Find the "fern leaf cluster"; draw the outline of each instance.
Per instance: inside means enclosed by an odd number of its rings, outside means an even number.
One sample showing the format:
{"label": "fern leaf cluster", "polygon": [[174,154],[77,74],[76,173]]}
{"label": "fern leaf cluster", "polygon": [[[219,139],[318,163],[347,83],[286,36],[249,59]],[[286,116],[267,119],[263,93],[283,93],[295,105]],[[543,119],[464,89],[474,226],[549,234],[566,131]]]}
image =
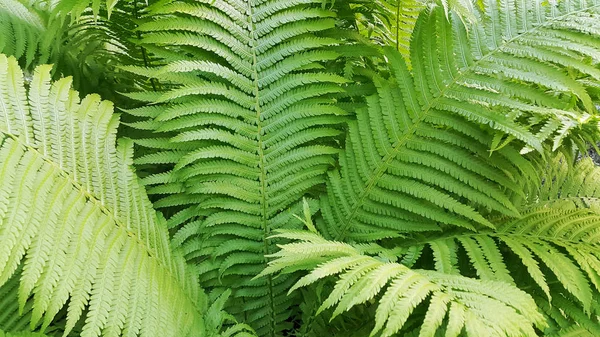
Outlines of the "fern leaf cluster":
{"label": "fern leaf cluster", "polygon": [[[36,11],[27,7],[17,0],[8,0],[0,2],[0,31],[2,35],[0,39],[0,52],[6,54],[15,56],[18,59],[24,59],[24,63],[28,68],[35,60],[37,64],[48,62],[60,47],[56,39],[48,39],[46,34],[46,23],[42,15]],[[56,30],[60,27],[54,27]]]}
{"label": "fern leaf cluster", "polygon": [[[334,14],[313,2],[232,2],[176,1],[153,9],[139,29],[143,37],[140,44],[157,56],[158,67],[125,67],[128,71],[162,82],[156,92],[131,93],[127,96],[152,104],[126,111],[138,120],[128,124],[142,132],[149,129],[151,137],[135,140],[143,150],[135,163],[141,167],[160,166],[143,180],[157,200],[155,205],[175,212],[169,219],[169,227],[177,230],[173,242],[182,246],[190,262],[197,265],[203,286],[216,289],[234,288],[232,310],[264,334],[279,333],[295,298],[283,295],[294,282],[295,276],[252,278],[266,265],[262,255],[274,252],[271,230],[298,226],[290,215],[300,209],[299,200],[305,196],[318,197],[321,213],[316,226],[329,238],[344,241],[371,241],[463,227],[474,232],[499,228],[490,218],[522,219],[516,200],[527,197],[522,184],[536,176],[536,166],[521,155],[531,151],[544,152],[544,146],[582,148],[597,136],[597,120],[591,83],[597,77],[595,43],[589,32],[594,25],[584,18],[597,15],[597,3],[567,1],[548,7],[509,1],[505,11],[492,1],[468,8],[473,20],[461,20],[456,12],[467,7],[425,6],[411,30],[410,70],[399,51],[384,47],[389,76],[363,70],[359,72],[376,86],[376,94],[365,97],[366,104],[354,104],[355,116],[349,116],[335,101],[348,79],[323,71],[323,64],[341,57],[330,46],[341,44],[325,33],[334,26]],[[343,151],[338,150],[343,123],[348,127]],[[553,42],[533,44],[541,30]],[[580,48],[563,44],[566,36]],[[506,281],[511,277],[507,271],[500,270]],[[566,74],[558,66],[574,69]]]}
{"label": "fern leaf cluster", "polygon": [[465,22],[472,22],[476,20],[474,14],[475,10],[473,2],[469,0],[446,0],[442,1],[424,0],[380,0],[372,2],[354,1],[345,1],[342,3],[348,3],[354,15],[360,18],[356,20],[369,31],[368,36],[375,40],[379,40],[384,45],[394,46],[403,56],[410,67],[410,45],[413,31],[420,13],[427,8],[432,6],[439,5],[443,8],[447,17],[451,12],[457,15]]}
{"label": "fern leaf cluster", "polygon": [[[410,304],[404,297],[424,301],[430,296],[427,312],[418,319],[422,326],[418,328],[419,336],[434,336],[438,328],[445,329],[445,334],[452,336],[464,330],[470,336],[505,336],[509,335],[538,336],[538,331],[543,331],[546,336],[598,335],[600,309],[598,305],[600,256],[599,235],[600,217],[598,199],[600,188],[597,177],[600,171],[589,159],[581,161],[574,166],[563,156],[556,156],[553,162],[538,167],[539,177],[531,184],[526,199],[518,203],[522,216],[516,219],[501,217],[494,219],[495,229],[474,232],[462,230],[449,231],[422,239],[395,239],[393,250],[372,244],[351,245],[337,241],[328,241],[316,233],[285,231],[274,236],[292,239],[293,243],[282,245],[280,251],[272,255],[274,259],[263,273],[292,272],[298,269],[310,270],[289,291],[310,285],[322,279],[336,275],[340,278],[319,311],[335,305],[334,317],[356,305],[369,302],[381,291],[384,296],[377,298],[378,306],[374,318],[376,332],[383,329],[382,335],[411,330],[407,319],[420,302]],[[426,278],[438,286],[449,282],[453,287],[457,284],[486,284],[484,288],[505,287],[496,291],[507,302],[530,300],[528,307],[534,318],[542,312],[545,317],[536,323],[537,330],[524,331],[506,330],[525,326],[522,322],[513,326],[507,322],[515,322],[520,318],[513,318],[503,322],[489,323],[500,318],[505,319],[509,314],[500,314],[502,309],[495,304],[481,302],[481,312],[490,313],[495,317],[478,317],[486,323],[476,323],[476,315],[456,326],[452,318],[466,313],[453,314],[453,301],[460,300],[418,282]],[[405,313],[388,322],[393,306],[400,306]],[[422,264],[436,271],[414,269],[415,262],[419,258]],[[524,289],[529,295],[520,293],[510,300],[510,289]],[[469,294],[470,308],[478,307],[477,298]],[[391,293],[395,284],[402,284],[402,292]],[[421,275],[404,280],[410,276],[409,272]],[[460,292],[471,292],[469,288],[462,288]]]}
{"label": "fern leaf cluster", "polygon": [[1,145],[0,196],[0,239],[3,243],[0,253],[0,284],[5,284],[19,269],[18,309],[31,308],[31,326],[46,328],[63,308],[67,309],[65,334],[69,333],[82,318],[81,336],[113,335],[183,336],[202,325],[202,316],[199,312],[205,295],[198,290],[197,278],[185,267],[183,257],[172,251],[161,217],[154,212],[143,188],[130,168],[132,152],[131,141],[123,140],[114,147],[118,115],[112,115],[112,104],[95,96],[88,96],[80,101],[77,93],[71,89],[69,78],[50,83],[50,66],[41,66],[36,69],[28,90],[24,88],[23,75],[15,59],[1,55],[0,60],[1,103],[0,118]]}
{"label": "fern leaf cluster", "polygon": [[16,57],[23,68],[29,75],[38,64],[53,63],[52,74],[54,79],[71,75],[75,87],[83,94],[96,93],[100,94],[106,99],[111,99],[124,104],[116,92],[130,90],[138,81],[128,73],[118,70],[118,66],[148,61],[144,51],[129,40],[136,20],[144,6],[136,1],[115,3],[114,12],[108,12],[105,5],[100,6],[101,10],[97,13],[90,9],[86,1],[34,1],[30,4],[17,0],[8,0],[0,2],[0,53]]}
{"label": "fern leaf cluster", "polygon": [[[552,164],[540,169],[541,179],[520,207],[522,215],[519,219],[495,219],[497,229],[491,232],[469,233],[447,233],[438,238],[423,243],[420,248],[428,247],[433,257],[435,269],[446,274],[464,274],[484,280],[500,281],[528,289],[553,323],[553,330],[566,329],[571,324],[579,323],[591,334],[600,333],[597,316],[585,314],[598,311],[597,298],[599,290],[598,275],[599,252],[598,229],[600,225],[597,199],[599,186],[596,177],[600,172],[589,159],[580,162],[573,168],[564,157],[558,156]],[[527,270],[528,276],[524,278],[520,270]],[[508,250],[511,254],[501,254]]]}

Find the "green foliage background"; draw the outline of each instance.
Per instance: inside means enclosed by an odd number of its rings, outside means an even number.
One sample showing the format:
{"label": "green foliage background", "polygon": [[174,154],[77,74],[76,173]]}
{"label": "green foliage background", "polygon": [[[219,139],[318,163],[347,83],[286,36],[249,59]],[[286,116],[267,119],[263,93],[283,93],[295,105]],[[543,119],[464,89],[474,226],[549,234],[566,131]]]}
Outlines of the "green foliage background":
{"label": "green foliage background", "polygon": [[600,171],[586,155],[599,144],[600,46],[600,1],[590,0],[374,0],[156,0],[0,0],[0,335],[15,336],[422,336],[600,336]]}

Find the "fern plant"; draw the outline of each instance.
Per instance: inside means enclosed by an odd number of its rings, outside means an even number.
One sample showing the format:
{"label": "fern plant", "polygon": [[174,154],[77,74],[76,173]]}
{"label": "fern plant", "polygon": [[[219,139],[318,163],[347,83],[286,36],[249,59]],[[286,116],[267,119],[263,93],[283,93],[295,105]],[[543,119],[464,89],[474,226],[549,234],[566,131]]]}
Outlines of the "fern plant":
{"label": "fern plant", "polygon": [[[493,220],[497,229],[477,232],[459,230],[428,236],[393,241],[393,250],[374,244],[351,244],[323,239],[312,225],[312,232],[284,231],[276,236],[298,241],[283,245],[263,274],[309,269],[310,273],[302,278],[291,288],[290,292],[330,276],[341,274],[331,293],[321,306],[320,311],[335,305],[334,317],[356,305],[372,300],[379,292],[383,292],[375,315],[373,333],[383,329],[382,336],[389,336],[403,328],[411,314],[420,316],[419,336],[435,336],[437,329],[443,330],[446,336],[456,336],[464,329],[469,336],[538,336],[537,332],[524,328],[534,324],[546,335],[596,335],[600,333],[598,297],[599,285],[599,258],[598,227],[600,223],[598,200],[600,170],[588,159],[573,165],[562,156],[557,156],[550,164],[538,167],[540,175],[519,207],[523,216],[518,219],[497,218]],[[413,312],[417,306],[429,297],[427,314]],[[469,298],[469,304],[465,307],[461,296]],[[494,288],[494,292],[483,294],[477,292]],[[435,270],[418,270],[418,266],[430,267]],[[522,308],[513,307],[518,303],[526,306]],[[517,310],[507,310],[507,305]],[[525,289],[529,295],[518,290]]]}
{"label": "fern plant", "polygon": [[[430,0],[149,0],[5,0],[0,2],[0,51],[15,57],[0,57],[0,331],[18,335],[109,336],[256,336],[600,336],[598,218],[598,169],[582,155],[599,142],[600,54],[600,1]],[[112,103],[100,98],[113,100],[124,116],[113,113]]]}
{"label": "fern plant", "polygon": [[533,298],[512,285],[502,282],[477,280],[448,273],[415,269],[402,264],[363,254],[362,250],[372,250],[373,246],[357,247],[344,243],[326,240],[316,233],[296,232],[286,232],[275,236],[303,241],[280,246],[281,251],[271,256],[276,258],[264,272],[266,274],[282,270],[315,267],[313,271],[299,280],[289,291],[309,285],[325,277],[340,274],[340,278],[329,296],[321,305],[319,312],[332,306],[336,306],[333,317],[355,306],[374,299],[379,292],[383,292],[375,315],[375,325],[371,334],[386,337],[393,336],[404,326],[415,309],[430,297],[427,313],[422,320],[422,325],[416,329],[420,336],[435,336],[438,329],[443,326],[446,336],[458,336],[464,330],[471,336],[537,336],[533,326],[541,327],[545,325],[544,318],[537,310]]}

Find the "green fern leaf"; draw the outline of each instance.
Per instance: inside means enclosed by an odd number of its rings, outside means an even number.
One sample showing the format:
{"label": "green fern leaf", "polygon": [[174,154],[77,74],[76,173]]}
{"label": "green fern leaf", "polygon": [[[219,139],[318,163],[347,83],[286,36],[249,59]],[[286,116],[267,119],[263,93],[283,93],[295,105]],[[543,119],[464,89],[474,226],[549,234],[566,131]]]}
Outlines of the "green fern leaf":
{"label": "green fern leaf", "polygon": [[0,233],[0,285],[16,278],[13,289],[19,300],[3,307],[2,313],[18,317],[25,312],[32,326],[44,330],[60,315],[66,314],[64,332],[66,336],[82,321],[80,336],[161,335],[184,336],[196,329],[203,329],[203,306],[206,299],[198,287],[197,279],[186,267],[180,252],[171,250],[164,219],[152,210],[151,204],[132,169],[132,141],[122,139],[115,148],[118,116],[112,114],[112,104],[95,96],[88,96],[80,101],[77,92],[71,90],[69,78],[50,83],[50,66],[40,66],[36,70],[27,91],[24,86],[22,73],[15,59],[0,55],[1,110],[0,115],[0,159]]}
{"label": "green fern leaf", "polygon": [[[496,225],[496,231],[485,230],[475,233],[463,231],[450,231],[428,239],[418,240],[419,245],[425,244],[432,249],[435,269],[446,274],[461,274],[487,280],[500,281],[518,286],[535,297],[537,304],[547,315],[548,322],[561,326],[569,326],[575,322],[584,322],[581,329],[569,329],[585,335],[597,333],[598,319],[593,313],[597,311],[596,299],[600,290],[600,277],[598,273],[600,266],[600,248],[597,234],[600,223],[598,198],[600,191],[598,180],[600,171],[589,158],[572,165],[563,155],[550,156],[550,162],[539,160],[538,175],[528,186],[526,199],[521,201],[519,207],[522,217],[515,219],[500,217],[492,220]],[[473,267],[474,273],[470,273],[468,268],[457,269],[456,265]],[[527,276],[520,275],[522,270],[527,270]],[[461,323],[462,316],[456,316],[457,322]],[[554,335],[553,330],[549,329],[548,335]],[[449,322],[448,329],[454,331]],[[431,324],[440,320],[436,317]],[[405,245],[401,238],[398,243]],[[478,327],[472,327],[476,332]]]}

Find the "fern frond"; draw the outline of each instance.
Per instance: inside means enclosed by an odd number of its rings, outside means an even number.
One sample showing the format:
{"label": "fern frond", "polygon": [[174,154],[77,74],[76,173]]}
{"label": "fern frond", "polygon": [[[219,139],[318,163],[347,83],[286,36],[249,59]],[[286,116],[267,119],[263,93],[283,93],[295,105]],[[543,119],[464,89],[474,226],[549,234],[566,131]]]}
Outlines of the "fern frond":
{"label": "fern frond", "polygon": [[[434,267],[438,272],[475,277],[484,280],[500,281],[520,287],[533,295],[541,310],[546,314],[549,321],[555,321],[561,325],[582,322],[582,327],[572,331],[584,331],[582,335],[600,333],[597,329],[597,316],[589,315],[598,310],[596,297],[600,291],[600,277],[598,273],[600,266],[600,198],[600,186],[597,179],[600,171],[589,158],[579,162],[574,166],[561,154],[547,163],[539,164],[537,180],[528,185],[527,198],[519,203],[519,209],[522,216],[515,219],[503,217],[492,219],[497,229],[480,231],[476,233],[461,231],[451,231],[419,241],[418,246],[427,245],[432,253]],[[527,270],[527,276],[523,276],[522,270]],[[397,243],[405,245],[401,238]]]}
{"label": "fern frond", "polygon": [[[77,93],[71,89],[69,77],[53,83],[49,80],[51,66],[37,67],[27,90],[16,58],[0,55],[1,110],[0,115],[0,243],[0,284],[4,284],[20,270],[18,286],[18,309],[31,308],[31,326],[46,329],[61,311],[66,314],[65,336],[83,319],[80,336],[97,336],[101,335],[184,336],[196,329],[202,329],[204,295],[198,287],[197,278],[187,269],[180,253],[171,249],[164,219],[154,211],[132,168],[132,142],[124,139],[115,147],[118,116],[112,114],[112,104],[96,96],[88,96],[80,101]],[[15,312],[0,310],[5,314],[19,315]]]}
{"label": "fern frond", "polygon": [[[571,1],[562,2],[552,11],[546,7],[525,8],[510,1],[512,8],[501,13],[512,20],[482,20],[467,33],[465,26],[452,15],[448,21],[442,8],[437,7],[422,13],[413,33],[411,52],[413,70],[409,72],[399,53],[387,49],[386,58],[392,74],[389,80],[377,74],[372,75],[378,90],[377,95],[367,97],[367,109],[357,111],[357,120],[351,122],[344,152],[340,160],[340,170],[329,173],[328,194],[321,202],[326,225],[320,230],[329,237],[341,240],[370,240],[397,235],[401,232],[439,230],[440,224],[469,228],[495,227],[482,215],[492,213],[516,216],[518,212],[508,199],[514,193],[520,193],[516,183],[521,175],[535,175],[530,166],[514,149],[523,147],[523,153],[535,148],[542,153],[544,144],[574,146],[597,136],[597,112],[585,87],[579,80],[591,76],[595,56],[587,48],[595,38],[588,35],[588,20],[582,19],[578,32],[571,25],[568,32],[561,28],[564,21],[597,16],[600,6],[597,2],[582,3]],[[541,46],[531,47],[531,39],[540,35],[540,31],[549,36],[568,34],[575,36],[582,49],[572,62],[591,71],[570,73],[545,56],[554,53]],[[495,0],[485,5],[487,15],[499,15]],[[556,38],[557,51],[567,51]],[[515,20],[516,15],[524,15],[528,20]],[[525,55],[515,53],[525,49],[530,51]]]}
{"label": "fern frond", "polygon": [[377,304],[374,328],[370,335],[392,336],[400,332],[418,305],[429,305],[421,327],[420,336],[435,336],[437,331],[446,331],[446,335],[455,336],[464,330],[471,336],[537,336],[534,327],[540,328],[545,325],[544,318],[538,311],[533,298],[521,290],[507,283],[480,280],[437,272],[408,268],[402,264],[389,262],[364,254],[352,245],[335,241],[328,241],[314,233],[308,234],[285,231],[275,236],[299,241],[288,244],[280,245],[281,250],[271,255],[273,259],[261,275],[279,272],[289,272],[289,268],[301,267],[311,271],[290,290],[311,284],[332,275],[337,275],[338,279],[332,292],[322,304],[319,311],[335,305],[334,317],[356,306],[374,300]]}
{"label": "fern frond", "polygon": [[321,7],[321,0],[217,1],[176,1],[152,9],[147,21],[140,25],[141,45],[152,49],[165,65],[155,67],[125,67],[130,72],[159,80],[165,87],[165,91],[133,93],[129,96],[155,104],[132,111],[141,121],[130,126],[143,130],[152,130],[158,138],[137,141],[147,152],[136,160],[137,164],[166,164],[167,169],[144,178],[151,192],[161,198],[155,205],[178,206],[171,226],[181,228],[175,236],[177,243],[183,245],[187,257],[200,265],[202,286],[212,288],[233,287],[231,309],[263,335],[277,334],[290,313],[289,307],[296,299],[286,297],[285,292],[293,280],[287,277],[275,280],[268,278],[251,281],[265,266],[264,254],[270,253],[275,245],[267,238],[272,230],[284,227],[293,228],[302,225],[292,217],[302,209],[302,199],[324,184],[326,171],[334,164],[347,113],[337,106],[334,95],[342,92],[347,79],[313,66],[338,58],[338,53],[328,48],[339,41],[320,33],[335,26],[334,13]]}

